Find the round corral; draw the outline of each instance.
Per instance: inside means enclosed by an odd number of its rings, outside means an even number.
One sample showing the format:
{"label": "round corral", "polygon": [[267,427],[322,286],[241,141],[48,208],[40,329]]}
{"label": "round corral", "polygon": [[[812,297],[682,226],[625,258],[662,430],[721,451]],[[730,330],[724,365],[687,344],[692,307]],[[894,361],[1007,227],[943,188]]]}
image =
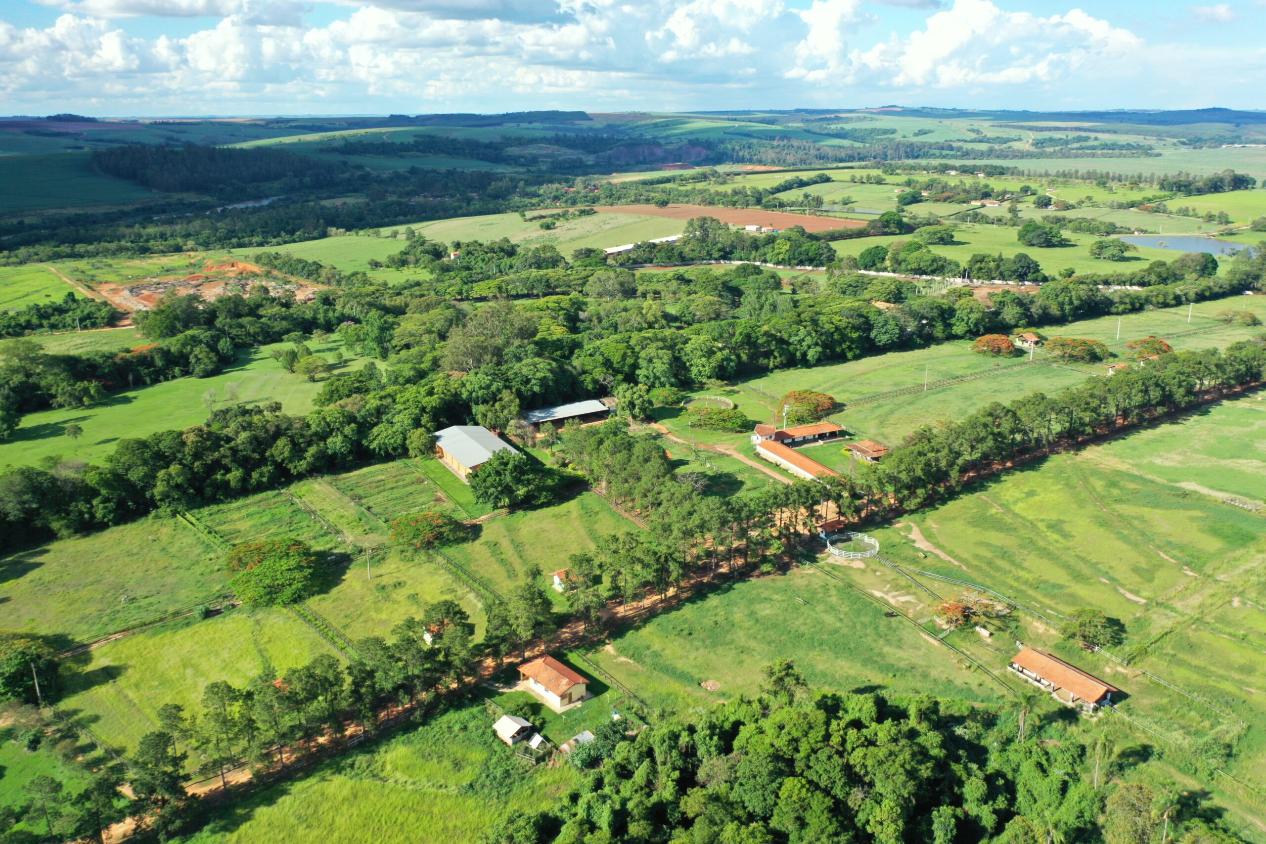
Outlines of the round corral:
{"label": "round corral", "polygon": [[864,559],[876,556],[879,551],[879,541],[873,537],[866,534],[857,532],[846,531],[827,535],[825,539],[828,552],[835,556],[847,559]]}
{"label": "round corral", "polygon": [[736,408],[735,402],[728,398],[721,396],[710,395],[696,397],[689,399],[686,404],[686,408],[703,407],[717,408],[727,410],[731,410]]}

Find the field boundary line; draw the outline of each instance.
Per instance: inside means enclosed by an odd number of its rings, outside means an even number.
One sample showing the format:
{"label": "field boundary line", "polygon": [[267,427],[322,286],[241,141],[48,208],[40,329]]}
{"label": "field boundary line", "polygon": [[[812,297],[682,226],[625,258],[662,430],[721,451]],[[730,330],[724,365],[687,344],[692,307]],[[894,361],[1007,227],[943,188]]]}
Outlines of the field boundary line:
{"label": "field boundary line", "polygon": [[477,595],[481,594],[492,602],[504,602],[505,598],[497,590],[438,549],[431,549],[431,553],[460,581],[473,590]]}
{"label": "field boundary line", "polygon": [[353,549],[357,546],[350,534],[336,525],[323,515],[309,502],[305,501],[302,497],[295,494],[291,488],[287,488],[284,492],[285,497],[303,511],[328,533],[345,544],[349,549]]}
{"label": "field boundary line", "polygon": [[223,535],[219,534],[216,530],[189,511],[181,510],[176,513],[178,520],[191,528],[203,538],[207,540],[218,550],[227,550],[233,546]]}
{"label": "field boundary line", "polygon": [[322,615],[308,605],[306,601],[290,605],[289,608],[294,616],[315,632],[324,640],[338,651],[348,657],[353,658],[359,655],[358,649],[347,635]]}
{"label": "field boundary line", "polygon": [[207,600],[200,601],[169,612],[153,619],[111,632],[89,642],[77,645],[60,652],[56,655],[58,660],[82,654],[101,646],[149,629],[193,614],[206,607],[221,613],[241,605],[231,593],[220,593]]}
{"label": "field boundary line", "polygon": [[596,675],[609,685],[617,689],[641,708],[642,712],[638,713],[639,718],[645,721],[650,709],[649,705],[629,687],[604,668],[591,660],[586,656],[577,652],[568,655],[579,662],[592,673]]}

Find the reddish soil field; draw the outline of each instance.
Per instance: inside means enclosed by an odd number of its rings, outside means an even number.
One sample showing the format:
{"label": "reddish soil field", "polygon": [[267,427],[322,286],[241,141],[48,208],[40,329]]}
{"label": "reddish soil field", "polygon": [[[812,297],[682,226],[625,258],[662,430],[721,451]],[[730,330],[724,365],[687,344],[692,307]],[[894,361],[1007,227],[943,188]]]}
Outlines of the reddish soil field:
{"label": "reddish soil field", "polygon": [[96,286],[96,292],[117,308],[127,313],[150,309],[159,302],[163,295],[172,292],[183,295],[195,294],[208,301],[234,293],[246,295],[257,286],[266,285],[275,291],[292,291],[301,302],[311,299],[319,287],[301,279],[294,279],[266,273],[264,269],[254,264],[242,261],[231,261],[219,265],[207,261],[203,272],[176,277],[155,277],[125,284],[105,283]]}
{"label": "reddish soil field", "polygon": [[815,216],[750,208],[736,208],[673,204],[663,207],[647,204],[614,206],[596,206],[597,212],[633,214],[687,220],[698,217],[709,216],[728,224],[737,226],[756,225],[784,229],[799,225],[811,233],[846,228],[858,228],[867,225],[862,221],[833,217]]}

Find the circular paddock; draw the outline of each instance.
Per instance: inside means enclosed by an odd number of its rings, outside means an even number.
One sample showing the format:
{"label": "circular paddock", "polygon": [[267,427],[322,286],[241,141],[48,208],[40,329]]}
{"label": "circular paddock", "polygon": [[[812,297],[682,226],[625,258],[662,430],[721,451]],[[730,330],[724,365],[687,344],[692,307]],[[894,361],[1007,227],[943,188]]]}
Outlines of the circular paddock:
{"label": "circular paddock", "polygon": [[857,560],[871,558],[877,555],[879,551],[879,541],[873,537],[863,533],[847,531],[827,535],[825,539],[827,551],[834,556],[849,560]]}
{"label": "circular paddock", "polygon": [[699,407],[717,408],[727,410],[731,410],[736,408],[735,402],[723,396],[698,396],[687,401],[685,406],[688,408]]}

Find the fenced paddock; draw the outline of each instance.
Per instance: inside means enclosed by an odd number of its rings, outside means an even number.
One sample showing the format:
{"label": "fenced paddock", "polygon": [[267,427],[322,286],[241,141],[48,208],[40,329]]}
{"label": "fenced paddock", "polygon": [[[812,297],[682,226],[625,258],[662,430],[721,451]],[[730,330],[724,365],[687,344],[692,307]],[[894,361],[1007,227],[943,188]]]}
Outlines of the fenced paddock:
{"label": "fenced paddock", "polygon": [[844,532],[828,534],[823,537],[826,544],[826,549],[831,555],[848,560],[854,560],[872,558],[878,554],[880,545],[878,540],[864,533],[846,531]]}
{"label": "fenced paddock", "polygon": [[723,396],[711,395],[700,396],[689,399],[686,404],[686,408],[714,408],[728,410],[736,408],[736,403],[732,400]]}
{"label": "fenced paddock", "polygon": [[403,461],[397,461],[373,466],[330,479],[336,489],[385,524],[400,516],[426,509],[437,509],[458,516],[464,516],[431,480]]}
{"label": "fenced paddock", "polygon": [[296,504],[284,490],[265,493],[229,503],[202,508],[190,514],[230,545],[254,541],[286,537],[299,539],[319,549],[331,549],[341,545],[341,539],[311,514]]}

